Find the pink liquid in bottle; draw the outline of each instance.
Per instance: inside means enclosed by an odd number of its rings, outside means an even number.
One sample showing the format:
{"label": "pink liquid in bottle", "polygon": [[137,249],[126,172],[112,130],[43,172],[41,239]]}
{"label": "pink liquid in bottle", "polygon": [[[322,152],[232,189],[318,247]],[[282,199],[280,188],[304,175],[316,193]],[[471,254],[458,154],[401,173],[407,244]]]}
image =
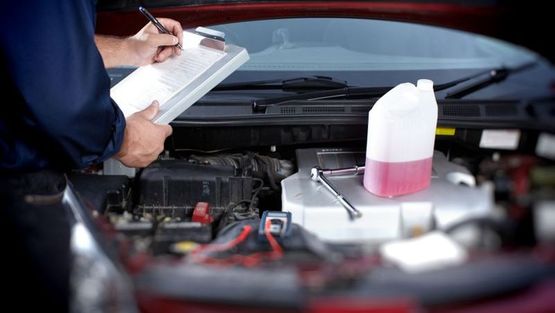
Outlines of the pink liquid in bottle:
{"label": "pink liquid in bottle", "polygon": [[420,160],[403,162],[385,162],[377,161],[366,158],[364,181],[364,187],[370,192],[381,197],[389,197],[412,193],[426,188],[430,185],[432,165],[432,158],[428,158]]}

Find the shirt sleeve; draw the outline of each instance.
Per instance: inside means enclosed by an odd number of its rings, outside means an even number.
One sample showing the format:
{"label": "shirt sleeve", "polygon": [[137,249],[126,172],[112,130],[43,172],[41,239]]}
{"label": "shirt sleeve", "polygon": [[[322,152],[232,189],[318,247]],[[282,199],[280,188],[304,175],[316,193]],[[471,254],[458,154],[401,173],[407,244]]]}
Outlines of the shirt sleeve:
{"label": "shirt sleeve", "polygon": [[54,149],[60,149],[65,158],[73,163],[72,167],[82,168],[103,161],[118,152],[122,142],[125,126],[125,119],[121,111],[111,99],[109,93],[110,81],[94,41],[94,30],[95,8],[91,1],[35,0],[33,1],[9,1],[6,8],[2,8],[1,47],[6,66],[14,84],[24,101],[24,113],[26,126],[43,131],[55,145]]}

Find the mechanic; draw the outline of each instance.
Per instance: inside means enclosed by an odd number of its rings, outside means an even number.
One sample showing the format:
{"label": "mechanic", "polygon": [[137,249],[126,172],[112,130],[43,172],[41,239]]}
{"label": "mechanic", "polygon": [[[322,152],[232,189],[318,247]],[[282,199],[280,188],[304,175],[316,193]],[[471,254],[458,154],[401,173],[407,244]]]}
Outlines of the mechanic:
{"label": "mechanic", "polygon": [[[128,167],[143,167],[154,161],[163,149],[164,141],[172,132],[171,126],[154,124],[151,120],[158,112],[158,105],[155,101],[150,107],[125,119],[121,111],[110,97],[110,80],[104,67],[136,66],[163,61],[182,52],[175,45],[181,41],[182,29],[178,22],[170,19],[158,19],[173,34],[160,34],[154,25],[149,23],[134,36],[126,38],[95,36],[95,0],[53,1],[5,1],[0,11],[1,78],[3,103],[0,108],[0,226],[2,237],[1,276],[5,285],[2,306],[9,308],[12,302],[19,311],[28,311],[32,306],[51,312],[63,312],[69,310],[70,224],[61,202],[66,183],[65,172],[98,164],[111,157],[115,157]],[[29,297],[30,301],[21,301],[21,296]]]}

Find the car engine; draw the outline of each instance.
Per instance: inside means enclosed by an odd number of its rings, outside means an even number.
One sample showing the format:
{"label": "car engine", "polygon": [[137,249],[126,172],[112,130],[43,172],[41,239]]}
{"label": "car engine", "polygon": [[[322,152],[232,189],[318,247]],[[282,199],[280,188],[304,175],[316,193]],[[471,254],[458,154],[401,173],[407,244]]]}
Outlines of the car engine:
{"label": "car engine", "polygon": [[[327,177],[339,193],[361,212],[361,218],[351,219],[342,205],[332,193],[310,176],[312,168],[337,169],[359,166],[364,163],[364,153],[350,148],[305,148],[294,150],[287,159],[274,157],[253,152],[226,154],[191,154],[186,157],[161,159],[139,172],[118,191],[119,197],[112,196],[114,203],[107,203],[104,214],[117,232],[131,239],[138,251],[149,251],[155,254],[179,253],[180,243],[187,242],[206,244],[217,238],[220,231],[230,225],[245,220],[259,220],[264,212],[289,212],[289,220],[284,221],[301,227],[325,243],[375,245],[390,241],[414,237],[436,230],[448,230],[472,220],[495,218],[496,213],[492,186],[488,183],[478,184],[475,177],[467,167],[449,160],[443,152],[435,151],[431,186],[421,192],[393,198],[376,197],[363,188],[361,173]],[[476,240],[480,235],[469,229],[459,235],[461,241]]]}
{"label": "car engine", "polygon": [[[131,275],[134,288],[144,302],[154,297],[215,303],[231,303],[252,306],[302,308],[307,300],[338,295],[358,299],[411,296],[422,306],[431,307],[480,300],[486,295],[494,296],[529,286],[555,273],[553,266],[528,253],[507,254],[503,251],[528,251],[526,247],[555,241],[553,229],[553,168],[547,160],[524,154],[479,153],[439,142],[433,157],[431,185],[423,191],[393,198],[383,198],[372,195],[363,188],[361,170],[365,155],[356,145],[303,146],[279,151],[275,148],[230,152],[172,151],[132,176],[73,173],[70,181],[118,247],[124,266]],[[360,214],[355,218],[348,209],[349,204]]]}

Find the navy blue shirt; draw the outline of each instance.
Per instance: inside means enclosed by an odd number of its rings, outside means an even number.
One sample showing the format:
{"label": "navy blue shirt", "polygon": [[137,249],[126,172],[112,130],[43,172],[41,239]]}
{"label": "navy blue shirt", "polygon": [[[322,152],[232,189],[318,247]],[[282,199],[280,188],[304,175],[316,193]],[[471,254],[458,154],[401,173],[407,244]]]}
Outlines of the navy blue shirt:
{"label": "navy blue shirt", "polygon": [[92,0],[33,0],[29,1],[5,1],[0,11],[0,68],[1,72],[0,117],[0,172],[20,172],[51,168],[62,169],[81,168],[103,161],[118,152],[122,142],[125,125],[123,114],[109,96],[110,81],[94,41],[95,7]]}

